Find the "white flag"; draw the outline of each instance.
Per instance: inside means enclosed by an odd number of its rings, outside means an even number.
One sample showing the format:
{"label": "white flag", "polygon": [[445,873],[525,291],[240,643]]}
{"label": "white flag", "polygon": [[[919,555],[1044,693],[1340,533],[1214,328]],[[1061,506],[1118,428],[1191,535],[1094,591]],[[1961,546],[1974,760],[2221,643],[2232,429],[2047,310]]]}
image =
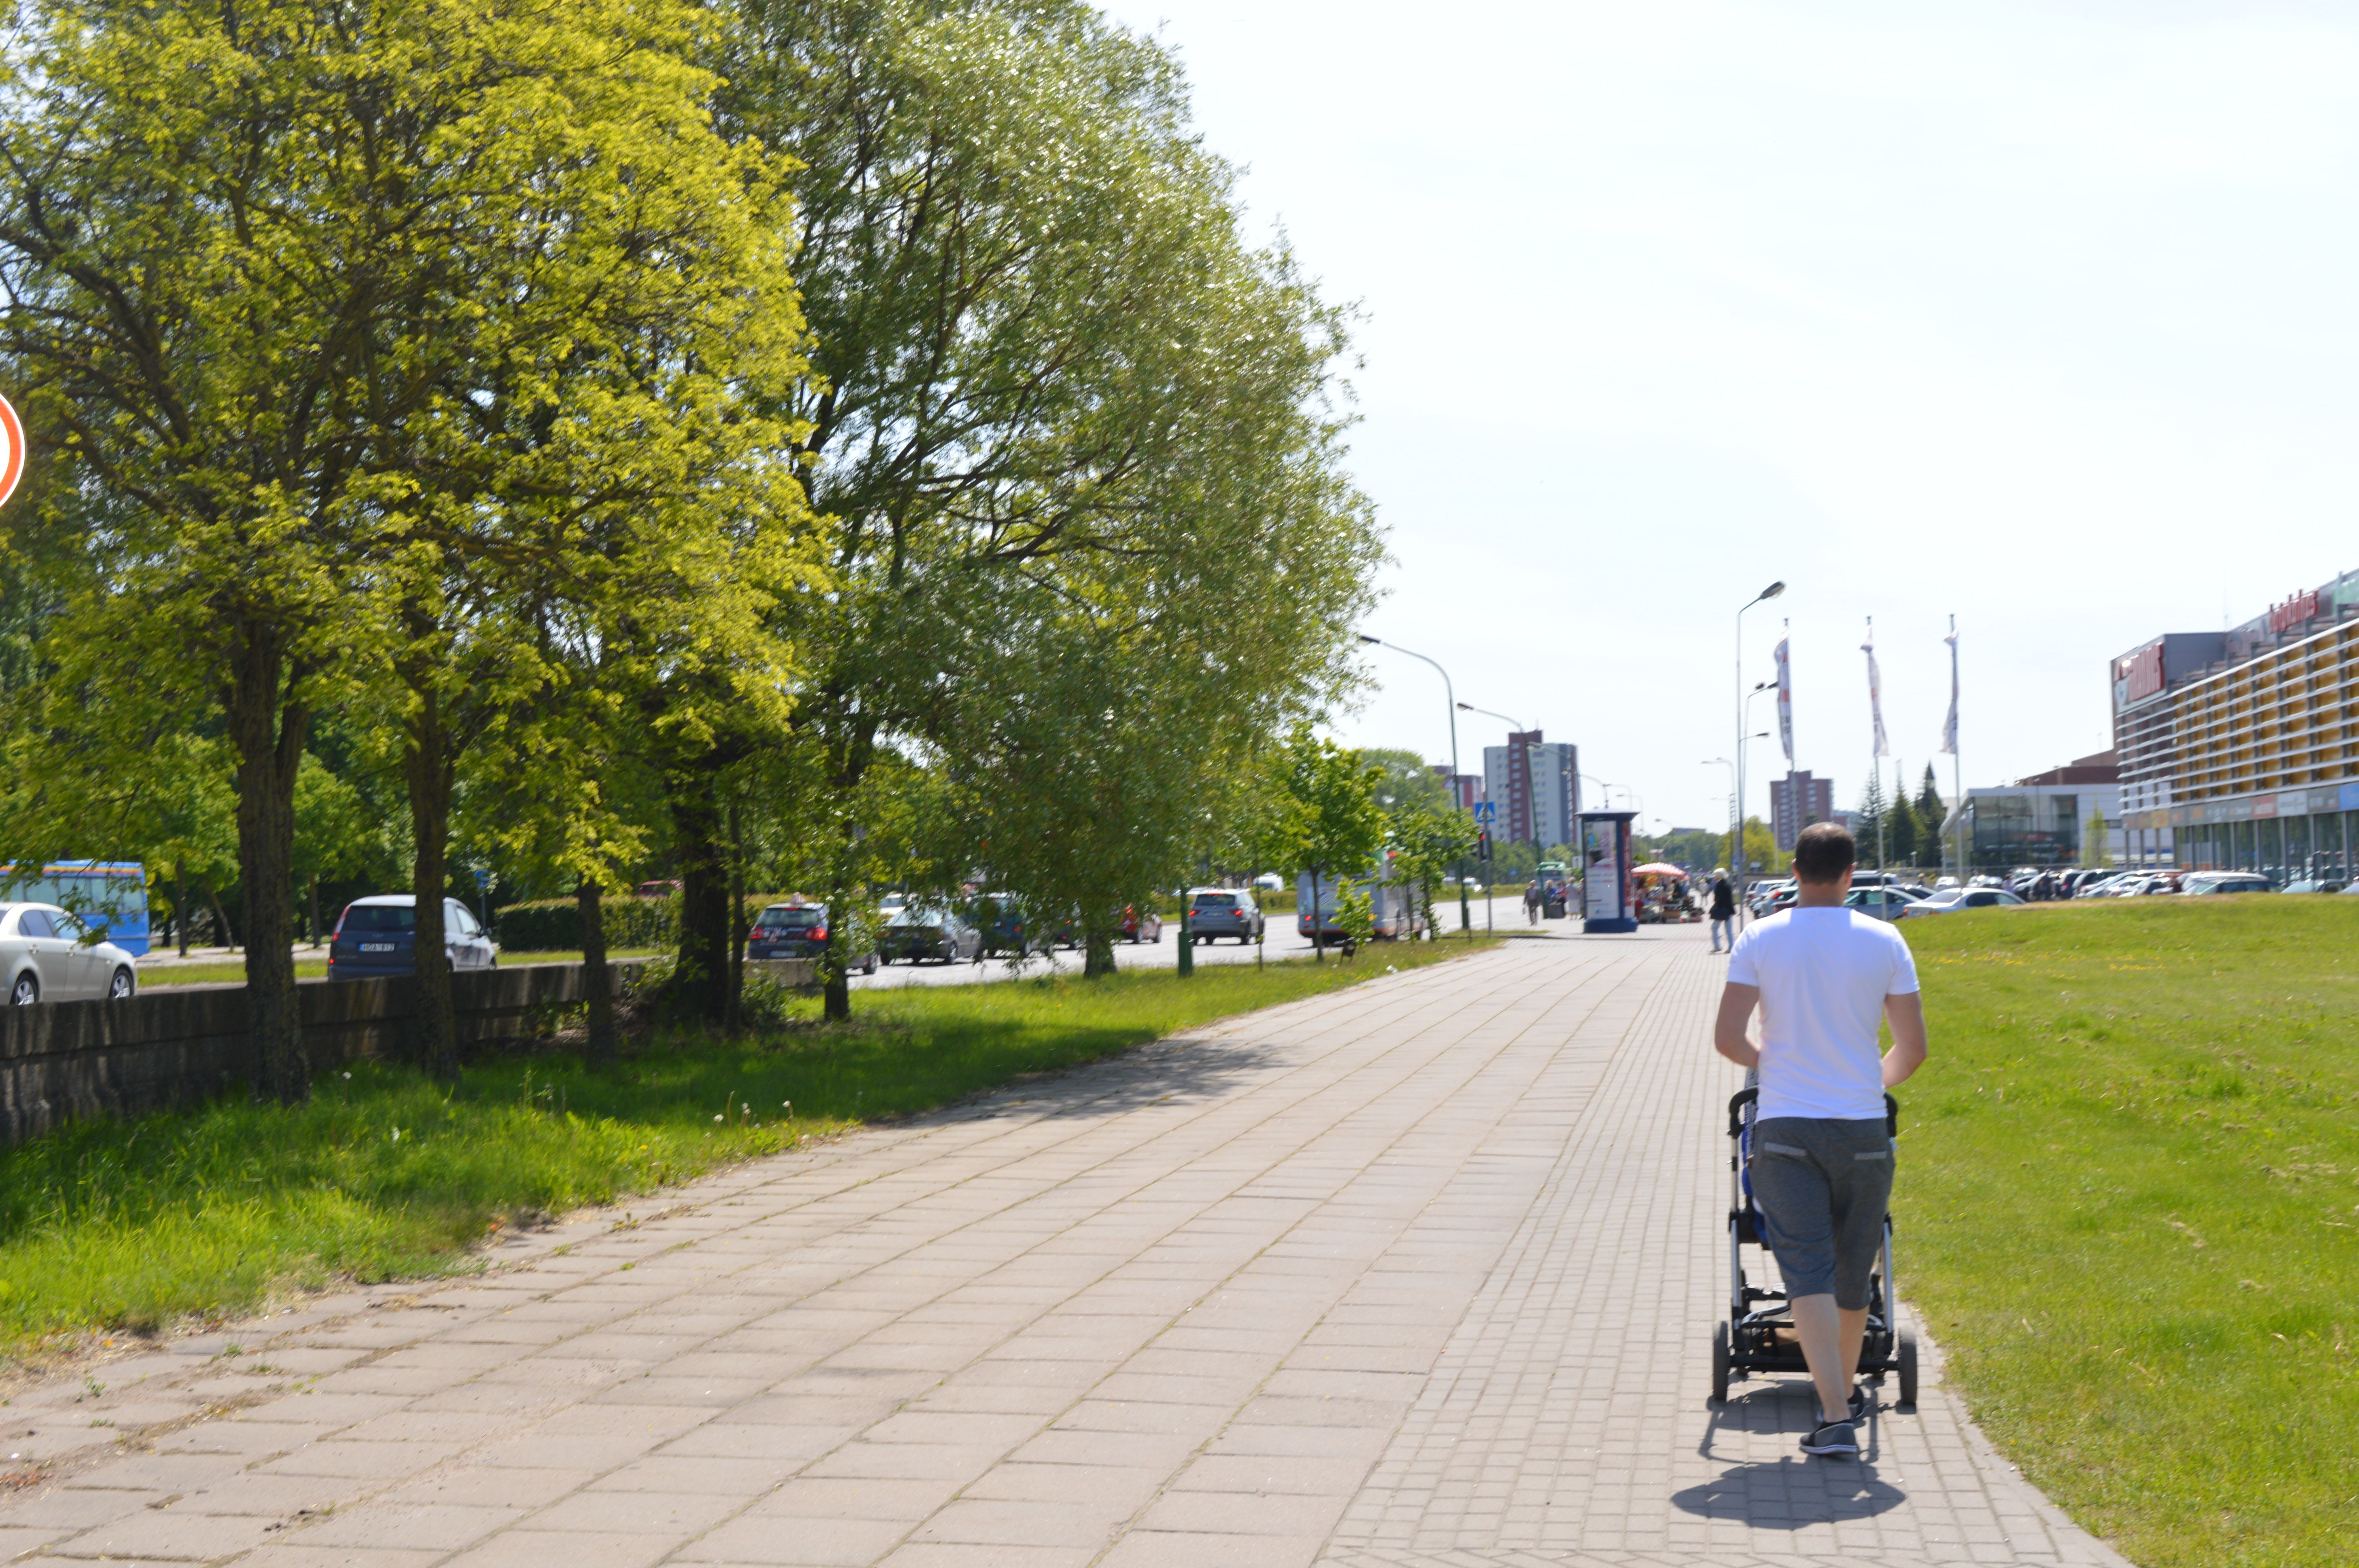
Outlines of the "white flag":
{"label": "white flag", "polygon": [[1886,729],[1880,705],[1880,675],[1873,643],[1873,622],[1869,617],[1867,638],[1861,646],[1866,656],[1874,732],[1874,756],[1880,758],[1889,755]]}
{"label": "white flag", "polygon": [[1777,692],[1777,708],[1780,734],[1784,753],[1790,771],[1794,762],[1791,700],[1792,693],[1788,638],[1784,638],[1777,644],[1774,655]]}
{"label": "white flag", "polygon": [[1944,640],[1951,651],[1952,666],[1952,687],[1950,704],[1944,725],[1941,753],[1956,756],[1958,749],[1959,699],[1958,638],[1952,615],[1951,632]]}

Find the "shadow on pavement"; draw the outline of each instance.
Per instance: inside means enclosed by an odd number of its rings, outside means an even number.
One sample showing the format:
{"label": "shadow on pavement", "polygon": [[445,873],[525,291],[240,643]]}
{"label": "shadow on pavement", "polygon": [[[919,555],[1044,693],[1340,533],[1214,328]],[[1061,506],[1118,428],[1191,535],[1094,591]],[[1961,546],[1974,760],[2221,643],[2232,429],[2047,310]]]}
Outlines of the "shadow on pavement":
{"label": "shadow on pavement", "polygon": [[1673,1505],[1690,1514],[1740,1522],[1757,1530],[1796,1530],[1814,1525],[1871,1518],[1891,1510],[1907,1500],[1907,1494],[1879,1478],[1872,1462],[1807,1458],[1798,1454],[1776,1461],[1734,1465],[1713,1479],[1672,1495]]}
{"label": "shadow on pavement", "polygon": [[[1814,1458],[1793,1451],[1775,1460],[1734,1464],[1713,1479],[1674,1494],[1671,1502],[1683,1511],[1702,1517],[1739,1521],[1760,1530],[1793,1530],[1819,1524],[1872,1518],[1905,1503],[1908,1494],[1878,1477],[1875,1464],[1879,1449],[1881,1411],[1861,1424],[1862,1457],[1857,1460]],[[1807,1382],[1774,1384],[1734,1399],[1714,1411],[1697,1451],[1709,1460],[1723,1432],[1798,1442],[1816,1407]]]}
{"label": "shadow on pavement", "polygon": [[937,1114],[950,1120],[1016,1112],[1048,1117],[1105,1116],[1164,1101],[1205,1102],[1233,1093],[1243,1076],[1266,1071],[1279,1061],[1276,1050],[1239,1041],[1191,1039],[1185,1036],[1125,1049],[1122,1039],[1109,1038],[1106,1055],[1019,1077]]}

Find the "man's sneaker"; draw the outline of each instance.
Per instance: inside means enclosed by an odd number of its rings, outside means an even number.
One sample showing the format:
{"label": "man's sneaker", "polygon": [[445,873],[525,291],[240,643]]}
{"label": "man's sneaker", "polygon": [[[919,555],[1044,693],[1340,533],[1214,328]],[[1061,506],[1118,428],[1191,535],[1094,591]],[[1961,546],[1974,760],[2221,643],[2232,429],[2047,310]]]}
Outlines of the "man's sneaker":
{"label": "man's sneaker", "polygon": [[1860,1452],[1854,1426],[1850,1421],[1822,1423],[1801,1442],[1801,1451],[1806,1454],[1821,1456],[1856,1458]]}

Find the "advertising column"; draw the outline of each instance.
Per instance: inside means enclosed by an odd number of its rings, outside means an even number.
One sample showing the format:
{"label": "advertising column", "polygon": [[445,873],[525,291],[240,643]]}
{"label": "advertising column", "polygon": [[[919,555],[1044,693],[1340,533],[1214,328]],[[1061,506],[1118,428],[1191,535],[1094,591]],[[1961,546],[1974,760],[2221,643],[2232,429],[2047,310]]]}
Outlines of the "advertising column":
{"label": "advertising column", "polygon": [[1636,812],[1583,812],[1580,818],[1582,863],[1584,934],[1632,933],[1637,929],[1631,899],[1630,826]]}

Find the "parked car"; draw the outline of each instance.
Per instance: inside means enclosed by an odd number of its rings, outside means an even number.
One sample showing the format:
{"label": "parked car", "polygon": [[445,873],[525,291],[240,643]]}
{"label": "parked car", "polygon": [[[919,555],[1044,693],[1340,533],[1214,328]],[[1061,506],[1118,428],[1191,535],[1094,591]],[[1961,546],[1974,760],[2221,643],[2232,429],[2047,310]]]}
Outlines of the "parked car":
{"label": "parked car", "polygon": [[910,903],[893,913],[876,945],[882,960],[888,963],[906,958],[913,964],[930,959],[950,963],[980,957],[983,946],[982,935],[975,925],[943,905]]}
{"label": "parked car", "polygon": [[1912,898],[1897,888],[1885,887],[1854,888],[1844,898],[1844,906],[1886,922],[1897,921],[1907,907],[1919,901]]}
{"label": "parked car", "polygon": [[[329,979],[342,980],[367,979],[416,974],[415,900],[411,893],[366,896],[345,906],[330,937]],[[496,948],[465,904],[455,899],[443,900],[444,941],[452,971],[484,970],[496,966]]]}
{"label": "parked car", "polygon": [[2289,882],[2280,891],[2288,893],[2333,893],[2341,892],[2345,884],[2341,878],[2315,878]]}
{"label": "parked car", "polygon": [[1259,942],[1265,931],[1265,916],[1251,891],[1209,888],[1190,890],[1190,930],[1195,943],[1201,945],[1221,937],[1233,937],[1242,945]]}
{"label": "parked car", "polygon": [[2273,892],[2272,885],[2265,875],[2249,872],[2198,872],[2188,877],[2181,890],[2182,895],[2191,896],[2266,892]]}
{"label": "parked car", "polygon": [[1351,951],[1338,919],[1343,897],[1356,893],[1370,900],[1372,935],[1378,940],[1413,939],[1427,928],[1411,890],[1385,881],[1381,864],[1358,877],[1321,877],[1313,901],[1310,872],[1299,875],[1296,891],[1298,932],[1316,946],[1337,946]]}
{"label": "parked car", "polygon": [[977,894],[971,904],[973,924],[979,933],[982,953],[986,956],[1046,951],[1050,944],[1037,930],[1021,898],[1006,891]]}
{"label": "parked car", "polygon": [[0,904],[0,977],[5,977],[7,999],[12,1005],[82,1000],[125,1000],[136,994],[136,956],[87,927],[75,914],[54,904],[16,903]]}
{"label": "parked car", "polygon": [[1940,914],[1968,909],[2024,906],[2027,901],[2002,888],[1971,887],[1963,890],[1951,890],[1906,906],[1900,913],[1903,918]]}
{"label": "parked car", "polygon": [[[748,933],[746,956],[749,960],[785,958],[818,958],[825,952],[831,935],[829,905],[810,903],[777,903],[765,908]],[[856,920],[849,922],[844,938],[845,971],[874,974],[879,966],[878,951]]]}
{"label": "parked car", "polygon": [[1254,885],[1257,890],[1276,892],[1284,890],[1285,882],[1283,877],[1275,872],[1265,872],[1255,879]]}
{"label": "parked car", "polygon": [[634,889],[633,897],[656,899],[674,896],[680,892],[683,884],[679,880],[655,880],[642,882]]}
{"label": "parked car", "polygon": [[1164,922],[1158,912],[1151,907],[1126,906],[1122,913],[1120,933],[1123,938],[1135,945],[1142,943],[1159,943]]}

